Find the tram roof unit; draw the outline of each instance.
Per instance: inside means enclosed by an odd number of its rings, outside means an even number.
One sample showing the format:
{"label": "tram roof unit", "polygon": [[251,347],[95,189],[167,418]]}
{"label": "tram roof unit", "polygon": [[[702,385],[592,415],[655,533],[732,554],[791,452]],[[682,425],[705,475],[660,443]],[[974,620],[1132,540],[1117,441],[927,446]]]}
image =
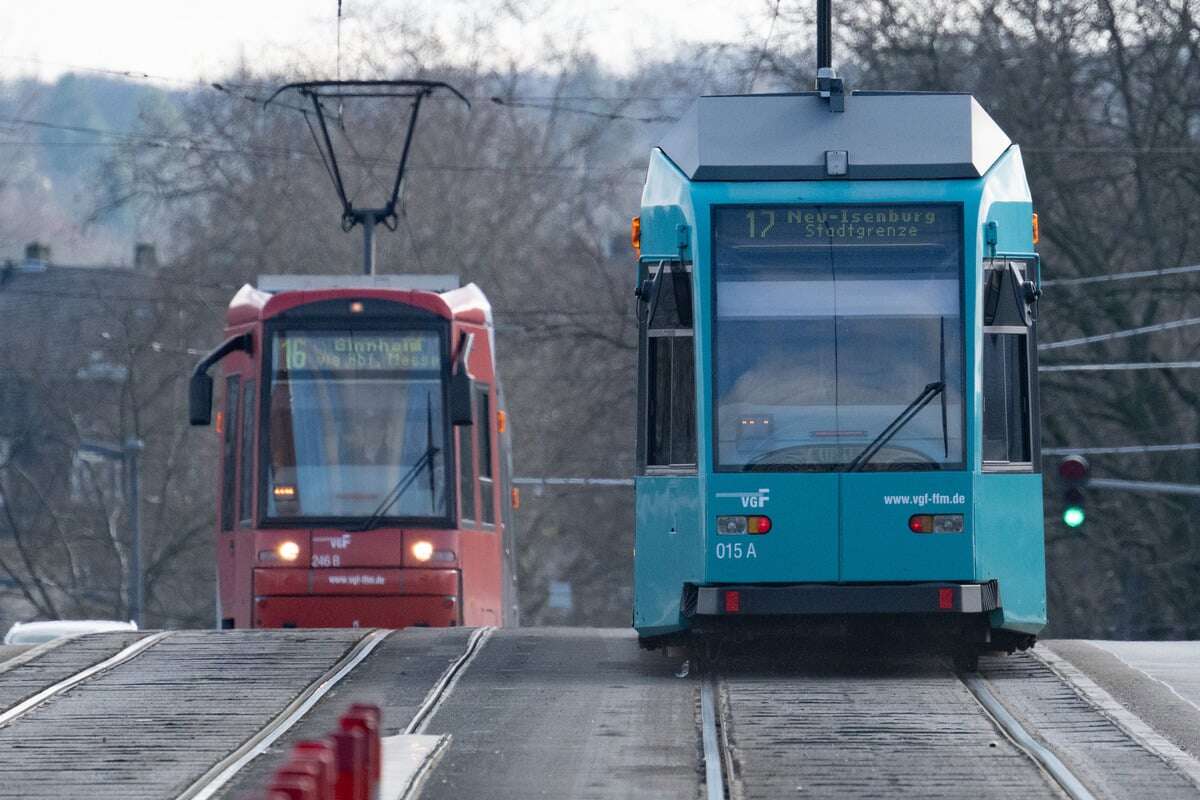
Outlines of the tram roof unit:
{"label": "tram roof unit", "polygon": [[[894,92],[853,92],[845,97],[844,112],[832,112],[828,100],[814,93],[701,96],[660,141],[658,147],[691,181],[759,181],[980,178],[1013,142],[970,94],[950,93]],[[848,164],[845,174],[831,174],[826,161],[830,153],[846,152]]]}
{"label": "tram roof unit", "polygon": [[318,301],[344,299],[349,300],[380,299],[406,303],[456,321],[491,326],[493,322],[490,303],[480,288],[472,282],[460,287],[457,275],[403,275],[375,276],[359,275],[355,276],[259,276],[259,288],[246,283],[232,298],[227,313],[227,324],[233,326],[261,321],[275,316],[291,308]]}

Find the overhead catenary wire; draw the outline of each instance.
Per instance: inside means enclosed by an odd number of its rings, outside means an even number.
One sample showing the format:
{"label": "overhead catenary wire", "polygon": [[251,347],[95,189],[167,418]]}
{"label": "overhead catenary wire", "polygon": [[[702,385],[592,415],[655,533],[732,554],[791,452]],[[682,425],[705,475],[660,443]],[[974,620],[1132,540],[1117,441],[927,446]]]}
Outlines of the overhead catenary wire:
{"label": "overhead catenary wire", "polygon": [[[89,134],[118,140],[94,143],[98,146],[116,146],[137,145],[161,149],[173,149],[221,155],[228,155],[309,159],[315,161],[321,159],[320,152],[264,144],[234,146],[179,134],[142,134],[66,125],[24,118],[0,118],[0,122],[77,133]],[[596,170],[584,166],[552,165],[529,167],[517,167],[486,164],[463,164],[417,163],[408,166],[409,170],[457,172],[461,173],[488,172],[535,175],[546,174],[568,174],[583,178],[614,174],[618,172],[643,172],[637,167],[617,167],[610,171]],[[368,155],[362,157],[363,163],[394,164],[393,159]],[[31,141],[7,142],[0,140],[0,146],[9,145],[40,147],[48,143]]]}
{"label": "overhead catenary wire", "polygon": [[1066,278],[1043,280],[1041,286],[1046,287],[1063,287],[1107,283],[1200,272],[1200,264],[1170,268],[1107,274],[1072,278]]}
{"label": "overhead catenary wire", "polygon": [[645,123],[662,123],[678,121],[679,117],[667,115],[643,116],[628,115],[615,112],[607,112],[575,108],[562,105],[557,102],[547,104],[497,96],[490,96],[490,101],[496,105],[512,108],[520,108],[585,115],[608,120],[624,120]]}
{"label": "overhead catenary wire", "polygon": [[1200,325],[1200,318],[1192,318],[1164,323],[1161,323],[1124,330],[1056,342],[1042,343],[1038,345],[1038,351],[1046,351],[1125,338],[1146,334],[1177,329],[1196,325]]}
{"label": "overhead catenary wire", "polygon": [[1140,445],[1086,447],[1066,447],[1044,448],[1041,451],[1043,455],[1108,455],[1160,453],[1194,451],[1200,450],[1200,443],[1180,443],[1176,444]]}
{"label": "overhead catenary wire", "polygon": [[1098,364],[1079,364],[1043,365],[1038,367],[1039,373],[1076,372],[1136,371],[1141,370],[1186,369],[1200,368],[1200,361],[1178,361],[1176,362],[1137,362]]}

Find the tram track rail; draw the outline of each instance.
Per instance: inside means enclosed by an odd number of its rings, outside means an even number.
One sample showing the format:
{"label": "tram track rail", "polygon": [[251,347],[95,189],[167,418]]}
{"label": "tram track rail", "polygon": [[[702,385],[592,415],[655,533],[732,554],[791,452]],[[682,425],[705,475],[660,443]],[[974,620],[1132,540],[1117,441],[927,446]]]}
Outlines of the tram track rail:
{"label": "tram track rail", "polygon": [[19,719],[43,704],[69,691],[73,688],[93,677],[127,663],[145,651],[161,642],[173,633],[169,631],[162,631],[139,639],[124,648],[111,657],[92,665],[56,682],[0,713],[0,729]]}
{"label": "tram track rail", "polygon": [[[1051,786],[1073,800],[1097,800],[1097,796],[1051,747],[1039,740],[1037,732],[1007,709],[982,675],[957,671],[956,676],[994,728],[1002,735],[1040,771]],[[731,708],[729,699],[722,691],[722,679],[719,674],[704,677],[699,693],[701,734],[705,779],[704,800],[743,800],[745,793],[737,773],[730,731]]]}
{"label": "tram track rail", "polygon": [[725,782],[724,750],[722,746],[721,733],[718,729],[718,706],[716,698],[715,680],[705,680],[700,689],[701,732],[705,773],[705,800],[725,800],[727,793]]}
{"label": "tram track rail", "polygon": [[978,675],[960,672],[958,676],[996,726],[1020,749],[1024,752],[1073,800],[1096,800],[1095,796],[1052,750],[1043,744],[1011,713],[1004,706],[987,685],[987,681]]}
{"label": "tram track rail", "polygon": [[332,689],[364,660],[394,631],[386,629],[370,631],[314,682],[310,683],[302,692],[266,725],[222,759],[217,762],[176,796],[178,800],[208,800],[216,795],[251,761],[259,756],[296,724]]}
{"label": "tram track rail", "polygon": [[487,626],[475,630],[470,637],[462,654],[450,664],[427,694],[421,705],[417,709],[403,733],[407,735],[423,734],[438,710],[451,693],[461,677],[494,632],[494,627]]}

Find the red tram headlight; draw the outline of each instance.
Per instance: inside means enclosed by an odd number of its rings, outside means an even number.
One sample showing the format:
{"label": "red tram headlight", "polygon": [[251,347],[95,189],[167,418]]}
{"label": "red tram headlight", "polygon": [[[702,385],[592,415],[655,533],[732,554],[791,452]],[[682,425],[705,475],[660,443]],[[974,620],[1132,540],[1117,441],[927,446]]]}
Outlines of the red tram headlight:
{"label": "red tram headlight", "polygon": [[424,540],[419,540],[412,545],[411,550],[413,557],[419,561],[424,562],[428,561],[434,556],[434,547],[431,542]]}
{"label": "red tram headlight", "polygon": [[276,549],[277,554],[283,561],[294,561],[299,557],[301,548],[298,543],[288,540],[279,544]]}

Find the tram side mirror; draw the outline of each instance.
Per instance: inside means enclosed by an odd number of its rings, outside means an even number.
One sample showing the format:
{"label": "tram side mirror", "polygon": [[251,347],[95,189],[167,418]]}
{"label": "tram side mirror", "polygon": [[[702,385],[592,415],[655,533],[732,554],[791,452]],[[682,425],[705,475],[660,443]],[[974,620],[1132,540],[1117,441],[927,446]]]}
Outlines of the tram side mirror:
{"label": "tram side mirror", "polygon": [[461,365],[459,370],[450,377],[450,417],[453,426],[473,425],[472,412],[472,382],[465,369]]}
{"label": "tram side mirror", "polygon": [[190,424],[194,426],[208,426],[211,422],[211,411],[213,396],[213,380],[208,374],[193,374],[190,380],[189,389],[189,412]]}

